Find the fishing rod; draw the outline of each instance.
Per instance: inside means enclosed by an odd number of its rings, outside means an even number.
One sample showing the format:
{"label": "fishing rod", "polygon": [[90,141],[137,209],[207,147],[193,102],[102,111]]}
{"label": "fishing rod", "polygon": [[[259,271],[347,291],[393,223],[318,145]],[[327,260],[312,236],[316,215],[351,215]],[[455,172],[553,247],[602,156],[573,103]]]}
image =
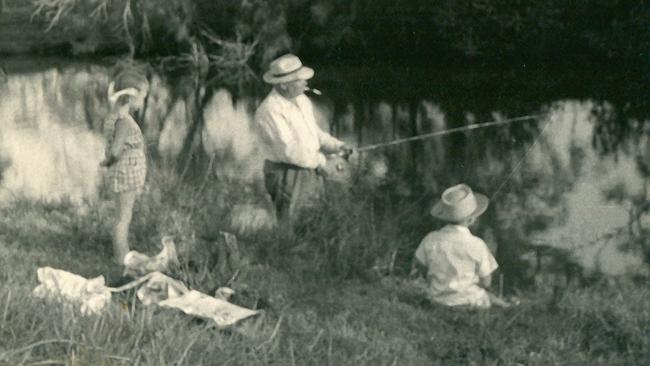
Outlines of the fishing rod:
{"label": "fishing rod", "polygon": [[[353,149],[357,152],[364,152],[408,142],[417,141],[458,132],[462,132],[499,125],[510,124],[517,122],[532,120],[545,116],[547,114],[533,114],[502,120],[495,120],[487,122],[453,128],[445,130],[428,133],[409,137],[398,139],[392,141],[377,143]],[[318,89],[306,86],[304,91],[312,93],[316,95],[322,95],[322,92]]]}
{"label": "fishing rod", "polygon": [[364,152],[395,145],[415,141],[422,140],[430,138],[449,134],[458,132],[462,132],[499,125],[510,124],[518,122],[536,119],[546,115],[544,114],[536,114],[532,115],[527,115],[504,120],[498,120],[454,128],[403,138],[398,139],[391,141],[373,144],[354,149],[358,152]]}

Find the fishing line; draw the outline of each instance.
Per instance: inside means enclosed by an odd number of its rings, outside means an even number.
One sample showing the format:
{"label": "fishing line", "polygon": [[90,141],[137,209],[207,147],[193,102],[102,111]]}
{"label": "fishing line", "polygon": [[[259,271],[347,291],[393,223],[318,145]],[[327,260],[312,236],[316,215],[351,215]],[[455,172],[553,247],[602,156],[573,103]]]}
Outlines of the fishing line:
{"label": "fishing line", "polygon": [[508,124],[540,118],[546,114],[536,114],[534,115],[529,115],[503,120],[497,120],[465,126],[453,128],[445,130],[403,138],[391,141],[368,145],[354,149],[358,152],[368,151],[413,141],[421,140],[433,137],[445,135],[457,132],[463,132],[486,127]]}
{"label": "fishing line", "polygon": [[503,182],[499,186],[495,192],[494,192],[490,198],[491,202],[494,198],[512,177],[516,171],[520,168],[522,163],[527,157],[532,150],[537,144],[544,133],[547,127],[553,122],[550,118],[545,124],[541,131],[530,146],[527,149],[524,155],[519,159],[517,163]]}

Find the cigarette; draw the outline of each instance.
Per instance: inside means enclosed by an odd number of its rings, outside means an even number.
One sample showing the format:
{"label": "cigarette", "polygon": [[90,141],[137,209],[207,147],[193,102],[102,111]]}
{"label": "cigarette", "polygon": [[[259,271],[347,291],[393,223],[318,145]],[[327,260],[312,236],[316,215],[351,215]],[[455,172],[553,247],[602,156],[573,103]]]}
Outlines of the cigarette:
{"label": "cigarette", "polygon": [[314,88],[307,88],[306,90],[311,92],[315,94],[320,96],[321,94],[322,96],[322,92],[318,89]]}

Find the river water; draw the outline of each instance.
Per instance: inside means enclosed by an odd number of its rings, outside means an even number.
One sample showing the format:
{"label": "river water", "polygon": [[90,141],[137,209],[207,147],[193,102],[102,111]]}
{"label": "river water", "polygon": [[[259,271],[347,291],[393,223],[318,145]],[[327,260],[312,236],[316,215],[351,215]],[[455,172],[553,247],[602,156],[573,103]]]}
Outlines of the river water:
{"label": "river water", "polygon": [[[643,268],[639,253],[625,253],[618,249],[632,237],[643,235],[638,231],[628,232],[632,207],[647,201],[650,165],[650,112],[647,88],[638,76],[608,71],[527,69],[524,64],[520,70],[501,70],[496,68],[416,69],[394,67],[346,70],[325,68],[312,84],[333,95],[335,131],[356,145],[361,146],[478,123],[503,120],[522,116],[541,115],[530,120],[442,136],[369,152],[365,157],[378,160],[387,166],[386,172],[398,172],[414,200],[419,192],[440,192],[448,185],[465,182],[492,199],[488,222],[499,227],[502,234],[497,241],[514,241],[509,245],[540,244],[572,249],[585,267],[611,274],[636,272]],[[650,226],[648,214],[641,216],[641,226],[647,230]]]}
{"label": "river water", "polygon": [[[449,185],[465,182],[492,199],[486,222],[500,228],[495,240],[517,246],[521,242],[573,249],[584,266],[612,274],[638,272],[642,267],[641,255],[621,252],[618,247],[639,233],[627,230],[632,206],[647,199],[648,183],[650,112],[645,85],[638,76],[594,70],[561,70],[537,69],[523,65],[519,70],[504,70],[493,68],[318,67],[312,85],[322,90],[324,95],[313,97],[322,126],[357,147],[477,123],[502,120],[527,115],[539,116],[528,120],[377,149],[361,155],[368,176],[389,182],[407,200],[431,199]],[[103,155],[103,141],[97,129],[106,110],[105,99],[108,71],[101,65],[44,59],[21,60],[11,59],[5,61],[9,76],[2,88],[0,134],[0,201],[20,195],[36,199],[70,197],[80,200],[95,196],[100,177],[97,166]],[[252,127],[252,111],[260,96],[235,100],[224,90],[214,93],[204,112],[205,126],[201,134],[205,150],[223,160],[217,166],[218,174],[249,180],[259,179],[261,157]],[[174,87],[155,75],[144,124],[148,143],[164,162],[178,156],[189,128],[183,99],[174,98]],[[644,229],[649,227],[647,214],[640,219]]]}

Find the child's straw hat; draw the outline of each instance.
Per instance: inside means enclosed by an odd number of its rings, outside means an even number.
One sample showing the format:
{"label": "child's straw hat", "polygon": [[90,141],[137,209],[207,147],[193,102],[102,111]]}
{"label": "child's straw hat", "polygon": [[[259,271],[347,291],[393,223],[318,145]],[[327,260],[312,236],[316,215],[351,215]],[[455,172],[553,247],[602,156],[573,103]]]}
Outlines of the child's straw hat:
{"label": "child's straw hat", "polygon": [[442,194],[441,200],[432,207],[430,214],[435,217],[450,222],[459,222],[473,217],[477,217],[484,213],[488,206],[489,200],[486,196],[478,193],[474,193],[468,185],[464,184],[459,184],[446,189]]}

